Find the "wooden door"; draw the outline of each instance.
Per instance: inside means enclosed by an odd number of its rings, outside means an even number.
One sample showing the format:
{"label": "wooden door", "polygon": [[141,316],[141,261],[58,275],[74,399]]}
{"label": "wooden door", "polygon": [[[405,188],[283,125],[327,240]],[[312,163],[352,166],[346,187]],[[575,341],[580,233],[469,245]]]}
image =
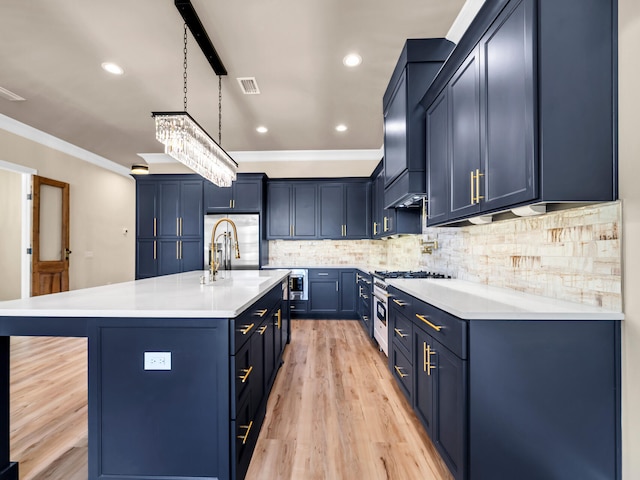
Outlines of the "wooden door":
{"label": "wooden door", "polygon": [[32,280],[31,295],[35,296],[69,290],[69,256],[71,252],[69,242],[69,184],[62,182],[34,175],[33,182],[32,259]]}

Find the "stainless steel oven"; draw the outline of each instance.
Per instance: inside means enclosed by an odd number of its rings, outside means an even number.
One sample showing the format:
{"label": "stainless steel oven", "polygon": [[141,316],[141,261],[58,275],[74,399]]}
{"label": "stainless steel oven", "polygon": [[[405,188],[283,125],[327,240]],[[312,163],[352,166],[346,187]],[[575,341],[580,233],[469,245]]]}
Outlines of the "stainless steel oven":
{"label": "stainless steel oven", "polygon": [[308,273],[307,269],[291,269],[289,285],[290,300],[308,300]]}

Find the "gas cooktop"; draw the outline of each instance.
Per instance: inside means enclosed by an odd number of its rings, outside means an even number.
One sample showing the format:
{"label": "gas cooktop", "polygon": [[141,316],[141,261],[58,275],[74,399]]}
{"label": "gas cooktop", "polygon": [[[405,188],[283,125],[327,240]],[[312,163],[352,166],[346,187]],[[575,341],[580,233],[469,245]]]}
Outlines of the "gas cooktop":
{"label": "gas cooktop", "polygon": [[374,275],[378,277],[383,279],[394,278],[450,278],[452,277],[439,273],[430,272],[424,271],[374,271]]}

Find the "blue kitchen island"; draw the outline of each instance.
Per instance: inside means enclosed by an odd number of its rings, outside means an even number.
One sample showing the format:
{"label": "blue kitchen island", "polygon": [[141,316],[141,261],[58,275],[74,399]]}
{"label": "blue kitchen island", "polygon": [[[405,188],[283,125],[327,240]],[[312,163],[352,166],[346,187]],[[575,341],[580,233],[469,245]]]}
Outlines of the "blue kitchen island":
{"label": "blue kitchen island", "polygon": [[267,400],[289,338],[288,270],[219,272],[216,282],[208,282],[208,273],[197,271],[0,303],[0,480],[18,480],[18,464],[10,460],[9,430],[10,336],[59,336],[88,338],[88,479],[120,480],[174,479],[184,480],[243,479],[265,414]]}

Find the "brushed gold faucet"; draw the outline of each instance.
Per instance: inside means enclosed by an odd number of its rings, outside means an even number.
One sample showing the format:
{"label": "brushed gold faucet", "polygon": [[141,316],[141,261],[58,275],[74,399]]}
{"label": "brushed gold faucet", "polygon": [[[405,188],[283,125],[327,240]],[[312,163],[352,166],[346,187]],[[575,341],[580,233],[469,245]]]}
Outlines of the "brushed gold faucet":
{"label": "brushed gold faucet", "polygon": [[[215,234],[218,227],[221,223],[226,222],[230,224],[233,230],[233,234],[230,234],[230,240],[234,243],[235,251],[235,258],[240,259],[240,253],[237,230],[235,223],[230,219],[225,217],[216,222],[212,229],[210,247],[210,281],[215,281],[215,277],[217,274],[221,262],[216,259],[215,242],[216,238]],[[227,234],[224,233],[225,239]]]}

